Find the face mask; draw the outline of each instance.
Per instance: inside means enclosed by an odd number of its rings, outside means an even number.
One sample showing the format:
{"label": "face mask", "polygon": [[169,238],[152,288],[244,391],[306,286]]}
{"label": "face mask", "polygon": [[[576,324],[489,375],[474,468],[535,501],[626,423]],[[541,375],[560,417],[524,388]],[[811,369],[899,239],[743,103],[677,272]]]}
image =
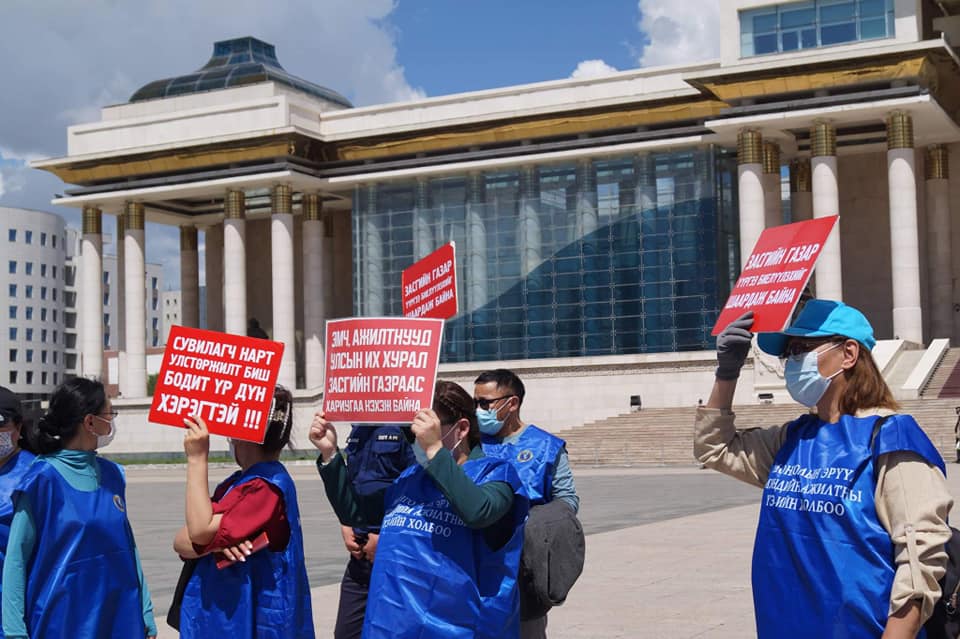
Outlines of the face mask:
{"label": "face mask", "polygon": [[493,436],[500,432],[504,425],[504,421],[497,418],[498,409],[489,408],[485,410],[481,409],[477,409],[476,413],[478,420],[479,430],[484,434]]}
{"label": "face mask", "polygon": [[4,459],[13,453],[16,449],[16,444],[13,440],[11,432],[7,431],[5,432],[0,432],[0,459]]}
{"label": "face mask", "polygon": [[815,351],[810,351],[801,355],[789,357],[785,365],[785,379],[787,390],[793,399],[804,406],[810,408],[816,405],[828,388],[832,379],[844,371],[841,369],[829,377],[824,377],[819,373],[818,364],[818,356],[841,345],[836,344],[819,353]]}
{"label": "face mask", "polygon": [[[106,435],[96,435],[97,439],[96,448],[99,449],[108,446],[113,440],[116,432],[114,419],[109,419],[110,429]],[[103,421],[109,421],[101,417],[97,416],[97,418]]]}
{"label": "face mask", "polygon": [[[425,451],[420,445],[419,441],[415,441],[412,447],[417,463],[422,466],[426,466],[430,462]],[[463,438],[459,438],[451,449],[451,451],[456,449],[463,440]],[[441,437],[441,444],[444,440],[451,432],[457,432],[455,428]]]}

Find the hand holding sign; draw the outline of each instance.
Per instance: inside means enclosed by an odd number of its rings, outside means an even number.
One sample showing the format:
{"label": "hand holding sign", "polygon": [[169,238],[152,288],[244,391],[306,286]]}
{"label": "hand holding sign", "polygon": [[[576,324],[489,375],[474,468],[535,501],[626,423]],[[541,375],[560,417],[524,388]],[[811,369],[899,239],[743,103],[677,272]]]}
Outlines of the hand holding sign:
{"label": "hand holding sign", "polygon": [[322,461],[326,463],[333,457],[337,449],[337,434],[335,429],[331,423],[325,419],[323,411],[316,413],[312,422],[309,434],[309,438],[311,442],[320,452]]}
{"label": "hand holding sign", "polygon": [[207,459],[209,452],[209,433],[206,424],[203,419],[195,415],[191,415],[183,420],[186,427],[187,431],[184,437],[184,450],[188,460],[198,458]]}

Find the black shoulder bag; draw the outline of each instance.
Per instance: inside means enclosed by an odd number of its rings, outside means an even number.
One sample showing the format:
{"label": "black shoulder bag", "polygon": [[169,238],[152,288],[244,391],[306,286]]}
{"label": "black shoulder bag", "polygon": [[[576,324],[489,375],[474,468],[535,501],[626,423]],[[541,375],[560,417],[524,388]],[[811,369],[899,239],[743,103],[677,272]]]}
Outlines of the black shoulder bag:
{"label": "black shoulder bag", "polygon": [[195,569],[199,559],[188,559],[183,561],[183,565],[181,571],[172,601],[166,617],[166,621],[169,626],[179,631],[180,627],[181,607],[186,587]]}
{"label": "black shoulder bag", "polygon": [[[960,531],[951,526],[951,536],[945,545],[947,556],[946,572],[939,582],[941,589],[941,598],[936,602],[932,615],[924,625],[927,639],[960,639]],[[874,424],[870,442],[874,464],[874,479],[876,484],[878,468],[877,439],[882,425],[888,417],[880,417]]]}

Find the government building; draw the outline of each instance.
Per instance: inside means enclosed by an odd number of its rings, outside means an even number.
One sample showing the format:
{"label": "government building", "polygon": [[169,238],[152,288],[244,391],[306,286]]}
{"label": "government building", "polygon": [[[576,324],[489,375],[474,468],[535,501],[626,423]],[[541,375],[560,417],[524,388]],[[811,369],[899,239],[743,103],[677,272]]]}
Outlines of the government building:
{"label": "government building", "polygon": [[[102,282],[102,216],[116,216],[122,238],[125,308],[118,448],[179,449],[180,433],[142,424],[147,407],[144,320],[144,221],[178,226],[181,240],[180,319],[186,326],[200,323],[199,241],[204,245],[206,327],[241,334],[252,316],[285,348],[279,382],[297,390],[300,441],[323,391],[323,322],[342,316],[401,316],[401,270],[448,241],[456,242],[460,311],[445,327],[441,375],[465,383],[488,367],[509,366],[529,383],[524,416],[553,431],[631,411],[695,406],[709,392],[715,361],[711,329],[747,255],[764,227],[840,214],[810,284],[817,296],[851,303],[867,313],[881,339],[874,354],[899,397],[919,400],[951,355],[950,342],[960,338],[959,223],[952,223],[960,209],[960,0],[721,0],[721,58],[685,66],[636,69],[588,79],[570,79],[358,108],[336,92],[284,71],[281,49],[252,37],[216,42],[212,57],[194,71],[146,81],[125,103],[103,107],[99,121],[69,127],[67,156],[34,162],[71,185],[54,203],[83,209],[82,271],[87,291]],[[739,404],[788,403],[778,362],[754,354],[738,388]],[[79,307],[94,326],[79,339],[86,375],[104,376],[99,295]]]}

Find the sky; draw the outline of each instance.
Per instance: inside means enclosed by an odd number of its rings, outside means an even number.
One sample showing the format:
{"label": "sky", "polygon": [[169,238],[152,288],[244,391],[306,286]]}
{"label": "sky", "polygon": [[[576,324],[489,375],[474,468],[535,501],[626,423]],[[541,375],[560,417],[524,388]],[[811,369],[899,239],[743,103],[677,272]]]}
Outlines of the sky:
{"label": "sky", "polygon": [[[340,92],[359,106],[574,77],[590,77],[624,70],[713,59],[719,56],[719,0],[228,0],[139,0],[133,3],[116,0],[2,0],[0,10],[0,205],[60,212],[72,226],[80,226],[77,210],[50,205],[50,199],[68,187],[52,174],[27,167],[29,160],[66,155],[66,129],[68,125],[98,121],[100,107],[126,102],[135,90],[148,82],[196,70],[208,60],[214,41],[251,34],[276,46],[278,59],[288,72]],[[147,260],[164,264],[164,288],[179,288],[179,238],[176,228],[148,224]],[[112,217],[105,216],[104,232],[113,233]]]}

